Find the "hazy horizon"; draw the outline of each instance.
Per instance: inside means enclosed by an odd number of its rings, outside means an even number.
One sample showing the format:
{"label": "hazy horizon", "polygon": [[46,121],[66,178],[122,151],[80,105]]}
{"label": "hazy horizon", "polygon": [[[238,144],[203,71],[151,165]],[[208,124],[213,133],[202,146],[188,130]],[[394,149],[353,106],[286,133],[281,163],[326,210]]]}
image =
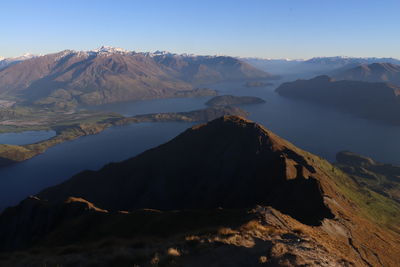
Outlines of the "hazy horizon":
{"label": "hazy horizon", "polygon": [[183,52],[178,52],[161,49],[157,49],[152,51],[146,50],[130,49],[126,49],[123,47],[114,46],[106,45],[101,45],[95,48],[87,49],[76,49],[64,48],[59,50],[51,51],[40,53],[33,53],[29,51],[24,52],[21,54],[10,56],[4,56],[0,53],[0,59],[15,58],[32,55],[37,56],[41,56],[54,53],[57,53],[68,50],[79,51],[93,51],[98,49],[102,47],[121,48],[130,52],[144,53],[167,52],[173,54],[177,54],[179,55],[184,54],[200,56],[226,56],[240,58],[254,58],[266,60],[277,60],[298,61],[303,61],[308,60],[314,58],[328,58],[332,57],[351,58],[389,58],[400,59],[400,57],[392,57],[394,56],[388,57],[363,56],[341,55],[332,55],[328,56],[324,55],[318,55],[311,57],[305,58],[298,58],[276,57],[250,56],[244,56],[230,55],[221,53],[219,54],[199,54],[193,53],[189,51]]}

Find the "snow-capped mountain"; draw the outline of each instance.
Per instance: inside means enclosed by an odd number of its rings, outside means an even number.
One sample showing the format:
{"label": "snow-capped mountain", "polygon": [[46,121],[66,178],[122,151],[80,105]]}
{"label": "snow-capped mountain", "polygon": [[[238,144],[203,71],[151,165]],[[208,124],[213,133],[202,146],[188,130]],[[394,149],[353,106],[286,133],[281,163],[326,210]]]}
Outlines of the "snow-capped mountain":
{"label": "snow-capped mountain", "polygon": [[280,75],[285,74],[285,75],[289,74],[296,73],[296,67],[301,63],[305,61],[304,59],[278,59],[262,58],[252,57],[249,57],[245,58],[238,58],[260,69],[271,73]]}
{"label": "snow-capped mountain", "polygon": [[301,59],[275,59],[253,58],[242,58],[242,60],[260,69],[274,74],[297,75],[297,78],[312,76],[323,74],[330,74],[333,72],[342,71],[356,67],[362,64],[385,63],[396,64],[400,64],[400,60],[393,58],[378,58],[374,57],[366,58],[341,56],[334,57],[315,57],[307,60]]}
{"label": "snow-capped mountain", "polygon": [[129,53],[129,51],[125,49],[116,47],[108,46],[101,46],[100,48],[92,50],[90,51],[92,52],[102,54],[100,53],[109,54],[124,54]]}
{"label": "snow-capped mountain", "polygon": [[359,57],[337,56],[335,57],[315,57],[305,61],[306,63],[313,64],[328,65],[338,67],[342,67],[351,64],[356,65],[363,64],[382,63],[386,63],[399,64],[400,60],[399,59],[391,58],[383,58],[369,57],[365,58]]}
{"label": "snow-capped mountain", "polygon": [[0,70],[0,93],[19,97],[26,100],[41,104],[79,103],[91,105],[122,101],[142,99],[173,97],[182,91],[189,91],[200,85],[230,80],[244,80],[273,78],[273,76],[233,57],[221,56],[197,56],[185,54],[179,55],[167,52],[144,53],[104,46],[97,49],[86,51],[65,50],[60,52],[36,57],[18,62]]}
{"label": "snow-capped mountain", "polygon": [[37,55],[29,54],[31,53],[27,53],[17,57],[9,58],[0,57],[0,69],[2,69],[10,65],[26,60],[36,57],[37,57]]}

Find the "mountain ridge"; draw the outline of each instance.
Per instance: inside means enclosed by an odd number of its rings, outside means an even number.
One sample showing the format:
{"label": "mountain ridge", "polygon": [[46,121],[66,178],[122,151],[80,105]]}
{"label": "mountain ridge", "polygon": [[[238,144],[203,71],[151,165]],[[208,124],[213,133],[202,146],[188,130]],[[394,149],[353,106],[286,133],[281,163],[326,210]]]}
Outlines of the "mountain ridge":
{"label": "mountain ridge", "polygon": [[273,76],[236,59],[229,57],[223,57],[180,55],[161,53],[149,54],[132,52],[114,48],[103,48],[91,51],[80,51],[66,50],[56,53],[36,57],[10,65],[0,70],[0,96],[11,98],[15,98],[35,104],[53,104],[66,103],[72,106],[79,104],[95,105],[114,102],[145,99],[174,97],[179,91],[191,91],[200,84],[239,79],[269,79]]}
{"label": "mountain ridge", "polygon": [[322,75],[307,80],[301,79],[291,82],[287,82],[280,85],[276,90],[277,93],[283,96],[308,101],[320,105],[325,105],[341,111],[348,112],[364,118],[383,122],[385,123],[398,125],[400,122],[400,117],[398,116],[400,109],[400,100],[399,102],[400,87],[395,85],[379,82],[372,83],[372,82],[345,80],[337,80],[326,75]]}
{"label": "mountain ridge", "polygon": [[355,80],[371,82],[386,82],[398,85],[400,85],[400,65],[389,63],[374,63],[370,64],[363,64],[354,68],[343,71],[332,76],[339,80]]}
{"label": "mountain ridge", "polygon": [[336,56],[334,57],[315,57],[308,59],[277,59],[251,58],[239,58],[262,70],[279,75],[297,75],[296,79],[300,77],[309,78],[312,76],[325,74],[332,75],[351,69],[363,64],[381,63],[400,64],[400,59],[392,58],[362,57],[356,57]]}
{"label": "mountain ridge", "polygon": [[[208,123],[194,126],[164,145],[149,150],[131,159],[118,163],[109,164],[99,171],[86,171],[59,185],[45,190],[35,196],[22,201],[18,206],[9,208],[0,215],[0,246],[3,251],[28,248],[34,244],[42,249],[33,253],[27,253],[24,257],[2,258],[6,262],[42,262],[36,257],[49,259],[56,264],[64,263],[72,257],[61,257],[67,253],[72,253],[89,264],[93,259],[83,251],[90,251],[105,263],[110,261],[101,252],[112,237],[114,241],[107,246],[107,250],[124,249],[130,255],[139,255],[145,247],[148,252],[139,258],[135,256],[124,256],[126,265],[135,263],[152,264],[158,259],[174,265],[209,264],[217,255],[218,261],[238,265],[245,259],[248,265],[255,266],[261,261],[278,266],[298,266],[302,264],[325,266],[394,266],[398,263],[400,226],[393,214],[400,210],[399,205],[384,197],[360,187],[344,173],[319,157],[302,150],[254,122],[235,116],[226,116]],[[31,223],[25,223],[27,218],[35,218]],[[176,255],[172,259],[167,255]]]}

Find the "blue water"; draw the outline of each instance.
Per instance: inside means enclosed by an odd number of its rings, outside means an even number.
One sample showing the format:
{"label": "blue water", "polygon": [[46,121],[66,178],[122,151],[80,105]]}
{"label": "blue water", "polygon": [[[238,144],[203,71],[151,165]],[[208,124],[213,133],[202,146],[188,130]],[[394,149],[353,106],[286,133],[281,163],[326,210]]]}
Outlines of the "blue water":
{"label": "blue water", "polygon": [[348,113],[340,112],[329,107],[291,99],[280,96],[274,92],[276,86],[265,88],[246,88],[239,84],[223,83],[212,88],[224,93],[232,93],[233,90],[236,95],[246,95],[257,96],[267,100],[265,104],[243,106],[244,109],[250,113],[249,118],[263,125],[280,136],[290,141],[299,147],[334,162],[336,153],[343,150],[348,150],[371,157],[379,161],[400,165],[400,127],[383,124],[378,122],[364,119]]}
{"label": "blue water", "polygon": [[0,169],[0,211],[7,206],[16,204],[25,197],[36,193],[49,186],[57,184],[65,180],[80,171],[88,169],[95,170],[110,162],[116,162],[129,158],[157,145],[164,143],[192,125],[191,123],[173,123],[148,123],[132,124],[127,126],[110,128],[96,135],[87,136],[49,148],[46,152],[29,160],[9,166]]}
{"label": "blue water", "polygon": [[44,140],[48,139],[56,135],[55,131],[49,130],[51,131],[28,131],[16,133],[4,133],[0,134],[0,144],[21,145],[35,143]]}
{"label": "blue water", "polygon": [[[385,125],[359,118],[353,115],[336,111],[330,108],[300,101],[296,101],[279,96],[274,91],[277,85],[271,87],[247,88],[241,83],[222,83],[208,87],[218,90],[222,94],[246,95],[257,96],[267,101],[263,104],[241,106],[250,113],[249,118],[260,123],[277,134],[287,139],[299,147],[330,160],[334,162],[336,153],[342,150],[348,150],[372,157],[380,161],[389,163],[400,164],[400,127]],[[51,148],[45,153],[27,161],[0,169],[0,210],[7,206],[15,204],[22,199],[30,194],[34,194],[46,187],[60,183],[76,173],[85,169],[97,169],[109,162],[122,160],[137,155],[145,150],[166,142],[193,124],[175,122],[173,123],[143,123],[111,128],[97,135],[83,137],[79,139],[61,144]],[[118,112],[126,115],[133,115],[146,113],[186,111],[203,108],[205,103],[210,97],[194,98],[164,99],[106,105],[95,108]]]}

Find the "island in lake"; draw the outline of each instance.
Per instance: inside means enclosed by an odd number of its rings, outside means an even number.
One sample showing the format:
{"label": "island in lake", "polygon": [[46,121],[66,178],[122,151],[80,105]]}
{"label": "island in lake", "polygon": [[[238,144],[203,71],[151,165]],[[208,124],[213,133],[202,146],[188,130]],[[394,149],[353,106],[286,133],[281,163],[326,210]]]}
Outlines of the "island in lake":
{"label": "island in lake", "polygon": [[275,90],[280,95],[296,99],[309,101],[318,104],[333,107],[341,111],[352,113],[363,118],[375,120],[396,125],[400,125],[400,87],[386,83],[369,82],[344,80],[338,81],[328,76],[324,75],[307,80],[297,80],[293,82],[284,83]]}

